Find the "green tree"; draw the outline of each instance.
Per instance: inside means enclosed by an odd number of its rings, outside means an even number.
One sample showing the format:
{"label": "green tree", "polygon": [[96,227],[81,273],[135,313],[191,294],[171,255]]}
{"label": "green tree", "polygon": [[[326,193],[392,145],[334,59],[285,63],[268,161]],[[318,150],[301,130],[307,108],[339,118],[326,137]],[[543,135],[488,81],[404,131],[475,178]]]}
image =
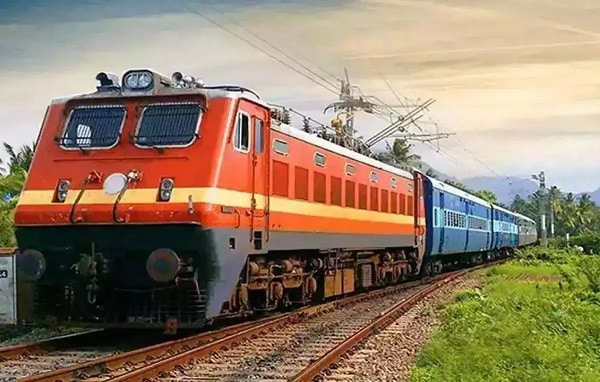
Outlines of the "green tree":
{"label": "green tree", "polygon": [[5,142],[4,147],[9,159],[7,163],[0,161],[0,246],[11,246],[15,245],[13,222],[14,209],[17,203],[18,198],[23,188],[27,173],[31,165],[35,148],[35,144],[29,146],[24,144],[17,152],[13,146]]}
{"label": "green tree", "polygon": [[484,200],[490,203],[497,204],[498,204],[497,196],[491,191],[487,190],[478,190],[480,191],[475,191],[474,194]]}
{"label": "green tree", "polygon": [[[551,207],[547,212],[553,211],[554,217],[555,235],[559,236],[563,236],[568,233],[572,235],[576,235],[600,231],[600,208],[591,199],[589,194],[584,194],[576,198],[572,193],[562,193],[558,187],[554,186],[548,190],[546,195],[548,206]],[[518,195],[514,199],[511,205],[511,209],[526,216],[535,217],[539,216],[540,204],[542,197],[538,190],[525,199]],[[546,219],[547,225],[547,231],[550,232],[550,218]]]}
{"label": "green tree", "polygon": [[403,139],[395,139],[392,146],[392,154],[395,160],[401,163],[404,163],[412,165],[419,161],[421,158],[420,156],[412,152],[413,145],[407,143],[407,141]]}

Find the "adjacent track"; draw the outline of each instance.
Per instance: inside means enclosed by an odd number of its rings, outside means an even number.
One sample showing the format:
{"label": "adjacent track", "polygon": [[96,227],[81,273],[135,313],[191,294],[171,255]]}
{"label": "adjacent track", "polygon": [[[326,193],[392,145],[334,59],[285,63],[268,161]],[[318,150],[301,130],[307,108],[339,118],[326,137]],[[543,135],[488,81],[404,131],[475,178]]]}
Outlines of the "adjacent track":
{"label": "adjacent track", "polygon": [[138,334],[130,334],[117,330],[94,329],[88,331],[50,338],[24,344],[0,348],[0,381],[13,380],[61,368],[133,349],[146,346],[159,340],[154,337],[142,337]]}

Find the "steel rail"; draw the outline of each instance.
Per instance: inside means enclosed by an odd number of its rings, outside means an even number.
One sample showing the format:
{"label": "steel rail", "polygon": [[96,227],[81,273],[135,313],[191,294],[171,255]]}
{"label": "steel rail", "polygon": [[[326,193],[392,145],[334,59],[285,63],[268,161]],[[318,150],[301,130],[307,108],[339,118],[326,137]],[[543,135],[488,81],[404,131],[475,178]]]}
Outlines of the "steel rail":
{"label": "steel rail", "polygon": [[219,330],[215,330],[180,339],[163,342],[158,344],[106,357],[99,358],[64,368],[43,373],[19,379],[19,381],[35,382],[74,381],[79,381],[91,378],[98,378],[104,375],[110,374],[116,370],[127,367],[134,367],[136,364],[156,360],[189,350],[190,349],[235,333],[257,324],[271,319],[270,317],[252,322],[247,322],[229,326]]}
{"label": "steel rail", "polygon": [[328,369],[335,367],[340,360],[350,351],[370,337],[390,325],[417,303],[422,300],[448,283],[467,274],[476,270],[498,264],[504,262],[505,260],[489,263],[468,269],[456,271],[452,273],[444,275],[443,279],[432,284],[397,303],[390,308],[350,337],[313,362],[289,381],[294,382],[307,382],[315,380],[322,380]]}
{"label": "steel rail", "polygon": [[[306,307],[293,312],[281,314],[274,317],[248,323],[246,328],[231,332],[227,335],[199,346],[187,346],[191,349],[157,360],[148,362],[144,365],[116,376],[111,377],[111,381],[118,382],[146,380],[173,370],[178,365],[186,364],[192,360],[205,357],[216,351],[233,347],[246,340],[255,338],[263,333],[276,330],[284,326],[296,323],[307,318],[316,316],[370,299],[397,293],[413,287],[434,281],[436,277],[425,280],[419,280],[377,290],[314,306]],[[141,348],[139,357],[144,357],[145,350]],[[183,339],[187,343],[190,339]],[[124,352],[121,356],[128,356]],[[28,381],[40,381],[34,379]]]}

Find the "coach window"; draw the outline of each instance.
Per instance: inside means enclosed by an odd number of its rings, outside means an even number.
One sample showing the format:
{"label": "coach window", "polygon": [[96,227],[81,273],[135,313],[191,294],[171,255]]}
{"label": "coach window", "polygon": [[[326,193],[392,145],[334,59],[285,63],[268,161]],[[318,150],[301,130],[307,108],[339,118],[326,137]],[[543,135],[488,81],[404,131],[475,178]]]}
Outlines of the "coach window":
{"label": "coach window", "polygon": [[238,151],[248,153],[250,148],[250,120],[248,115],[243,112],[238,113],[237,124],[234,137],[234,148]]}
{"label": "coach window", "polygon": [[60,146],[64,149],[106,149],[114,147],[118,142],[126,115],[126,111],[125,107],[118,105],[110,106],[80,107],[73,108],[70,112],[63,134],[59,142]]}
{"label": "coach window", "polygon": [[263,121],[259,118],[255,119],[255,150],[258,155],[264,151]]}

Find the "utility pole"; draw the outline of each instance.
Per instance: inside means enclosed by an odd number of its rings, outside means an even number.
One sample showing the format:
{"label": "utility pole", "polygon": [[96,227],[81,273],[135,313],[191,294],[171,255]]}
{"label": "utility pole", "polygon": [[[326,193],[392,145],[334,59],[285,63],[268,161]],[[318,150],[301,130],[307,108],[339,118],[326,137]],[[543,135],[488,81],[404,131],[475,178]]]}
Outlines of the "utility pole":
{"label": "utility pole", "polygon": [[532,178],[539,181],[539,204],[540,224],[541,244],[543,248],[547,247],[547,238],[546,215],[546,183],[545,174],[543,170],[537,175],[532,175]]}
{"label": "utility pole", "polygon": [[[354,135],[355,131],[354,126],[354,117],[358,111],[374,114],[382,109],[389,110],[394,108],[381,102],[377,97],[364,95],[359,87],[350,83],[349,75],[347,69],[344,69],[345,79],[341,80],[339,101],[330,104],[324,109],[324,113],[332,110],[337,113],[337,117],[332,122],[332,126],[337,133],[339,142],[346,147],[352,147],[356,146]],[[407,127],[420,119],[423,115],[423,111],[436,101],[432,99],[429,99],[424,102],[417,102],[414,104],[403,104],[403,107],[409,109],[405,114],[400,115],[385,128],[380,131],[370,138],[360,143],[362,149],[370,151],[371,147],[396,133],[406,133]],[[408,134],[402,135],[401,139],[427,142],[439,139],[448,138],[452,133],[445,134]],[[345,119],[343,122],[339,116],[345,114]],[[355,91],[360,95],[355,95]]]}
{"label": "utility pole", "polygon": [[[549,199],[550,219],[550,228],[549,237],[553,239],[555,232],[555,215],[554,204],[555,202],[554,197],[555,193],[553,192],[549,194]],[[556,191],[556,187],[552,185],[551,190],[552,191]]]}

